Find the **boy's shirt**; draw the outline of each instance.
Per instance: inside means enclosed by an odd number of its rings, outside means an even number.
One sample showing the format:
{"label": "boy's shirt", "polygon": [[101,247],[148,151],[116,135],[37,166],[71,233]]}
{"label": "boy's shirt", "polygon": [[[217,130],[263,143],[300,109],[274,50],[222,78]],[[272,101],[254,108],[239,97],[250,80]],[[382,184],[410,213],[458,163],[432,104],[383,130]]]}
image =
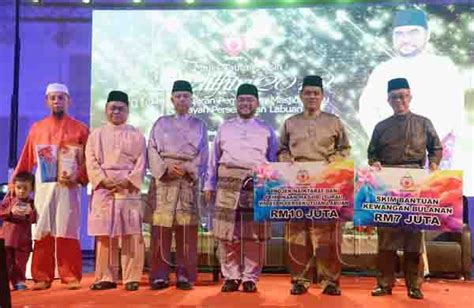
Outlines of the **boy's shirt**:
{"label": "boy's shirt", "polygon": [[37,213],[35,209],[33,200],[28,198],[28,202],[32,210],[31,213],[25,216],[12,215],[12,210],[19,200],[14,197],[7,197],[0,205],[0,217],[3,221],[3,225],[0,229],[0,238],[5,239],[5,246],[25,251],[32,251],[32,243],[31,224],[36,222],[37,218]]}

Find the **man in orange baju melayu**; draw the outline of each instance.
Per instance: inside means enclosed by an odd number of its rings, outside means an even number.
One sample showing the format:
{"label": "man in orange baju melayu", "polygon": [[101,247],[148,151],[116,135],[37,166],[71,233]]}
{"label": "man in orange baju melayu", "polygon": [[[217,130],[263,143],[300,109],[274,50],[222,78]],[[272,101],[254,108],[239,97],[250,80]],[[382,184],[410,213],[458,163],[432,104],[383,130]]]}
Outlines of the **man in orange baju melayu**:
{"label": "man in orange baju melayu", "polygon": [[[32,264],[32,276],[35,283],[33,290],[43,290],[49,288],[54,277],[56,261],[58,266],[61,282],[67,284],[67,289],[79,289],[82,275],[82,258],[79,240],[80,216],[80,185],[86,185],[88,181],[83,157],[84,149],[89,133],[86,125],[68,115],[67,111],[70,101],[69,91],[64,84],[49,84],[46,90],[46,102],[52,114],[33,124],[30,130],[14,174],[23,171],[32,172],[36,167],[36,186],[35,203],[38,213],[38,220],[32,237],[35,241]],[[74,148],[75,154],[68,164],[72,172],[56,172],[57,176],[52,179],[46,179],[48,171],[54,170],[58,166],[54,162],[59,152]],[[49,169],[38,163],[38,154],[51,154],[44,156],[49,165]]]}

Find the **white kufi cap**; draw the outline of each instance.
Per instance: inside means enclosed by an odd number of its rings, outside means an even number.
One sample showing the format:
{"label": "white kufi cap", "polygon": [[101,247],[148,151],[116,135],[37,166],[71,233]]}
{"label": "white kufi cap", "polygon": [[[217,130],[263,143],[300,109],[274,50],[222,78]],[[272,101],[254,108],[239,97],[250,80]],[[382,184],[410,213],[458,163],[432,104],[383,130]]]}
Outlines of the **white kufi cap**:
{"label": "white kufi cap", "polygon": [[57,83],[51,83],[47,85],[46,92],[45,94],[47,95],[52,92],[62,92],[68,95],[69,95],[69,92],[67,86],[63,84]]}

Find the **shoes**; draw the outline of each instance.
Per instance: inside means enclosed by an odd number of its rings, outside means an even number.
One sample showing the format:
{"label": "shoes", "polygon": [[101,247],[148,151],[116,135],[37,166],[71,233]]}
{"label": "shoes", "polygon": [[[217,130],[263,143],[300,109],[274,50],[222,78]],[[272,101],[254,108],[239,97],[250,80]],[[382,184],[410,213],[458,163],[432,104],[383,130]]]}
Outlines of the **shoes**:
{"label": "shoes", "polygon": [[38,281],[40,282],[35,282],[35,283],[32,288],[32,290],[38,291],[39,290],[45,290],[50,288],[51,286],[51,282],[47,281]]}
{"label": "shoes", "polygon": [[21,291],[28,290],[28,288],[25,283],[18,283],[14,285],[14,290],[17,291]]}
{"label": "shoes", "polygon": [[241,283],[241,280],[237,279],[230,279],[224,281],[224,285],[222,287],[221,292],[233,292],[238,291],[239,287]]}
{"label": "shoes", "polygon": [[105,281],[100,281],[102,282],[97,282],[91,285],[90,288],[92,290],[104,290],[113,289],[117,288],[117,284],[113,282]]}
{"label": "shoes", "polygon": [[187,281],[177,281],[176,286],[177,289],[184,290],[189,290],[193,289],[193,287],[192,283],[191,283]]}
{"label": "shoes", "polygon": [[341,295],[341,291],[339,287],[335,285],[330,284],[325,287],[322,293],[328,295],[335,296],[339,296]]}
{"label": "shoes", "polygon": [[252,293],[257,291],[257,289],[256,284],[252,281],[247,281],[243,282],[243,292]]}
{"label": "shoes", "polygon": [[301,283],[292,283],[292,286],[290,290],[290,294],[295,295],[301,295],[307,292],[308,291],[307,287],[306,287]]}
{"label": "shoes", "polygon": [[391,295],[392,293],[392,289],[390,288],[379,286],[376,287],[376,288],[372,290],[371,295],[374,296],[380,296]]}
{"label": "shoes", "polygon": [[164,289],[169,287],[169,282],[166,280],[159,279],[155,279],[150,285],[151,290],[159,290]]}
{"label": "shoes", "polygon": [[127,282],[125,285],[125,290],[130,291],[137,291],[139,288],[139,282],[134,281],[132,282]]}
{"label": "shoes", "polygon": [[79,281],[77,280],[73,280],[75,281],[71,281],[66,284],[66,288],[69,290],[76,290],[81,288],[81,285]]}
{"label": "shoes", "polygon": [[420,289],[414,288],[410,288],[408,291],[408,296],[413,299],[422,299],[424,298],[423,294]]}

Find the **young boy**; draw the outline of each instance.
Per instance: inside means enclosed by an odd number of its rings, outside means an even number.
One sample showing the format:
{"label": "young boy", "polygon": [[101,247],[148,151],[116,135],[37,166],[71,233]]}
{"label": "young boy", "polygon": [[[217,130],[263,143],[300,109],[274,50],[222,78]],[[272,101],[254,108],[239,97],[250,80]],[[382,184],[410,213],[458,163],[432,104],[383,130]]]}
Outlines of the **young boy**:
{"label": "young boy", "polygon": [[32,246],[31,224],[36,222],[37,214],[33,202],[30,195],[34,188],[34,176],[28,172],[20,172],[15,177],[13,181],[14,187],[14,195],[7,196],[0,205],[0,219],[4,220],[2,228],[0,228],[0,237],[4,238],[5,242],[7,267],[8,275],[14,289],[19,291],[27,289],[25,282],[25,274],[26,266]]}

